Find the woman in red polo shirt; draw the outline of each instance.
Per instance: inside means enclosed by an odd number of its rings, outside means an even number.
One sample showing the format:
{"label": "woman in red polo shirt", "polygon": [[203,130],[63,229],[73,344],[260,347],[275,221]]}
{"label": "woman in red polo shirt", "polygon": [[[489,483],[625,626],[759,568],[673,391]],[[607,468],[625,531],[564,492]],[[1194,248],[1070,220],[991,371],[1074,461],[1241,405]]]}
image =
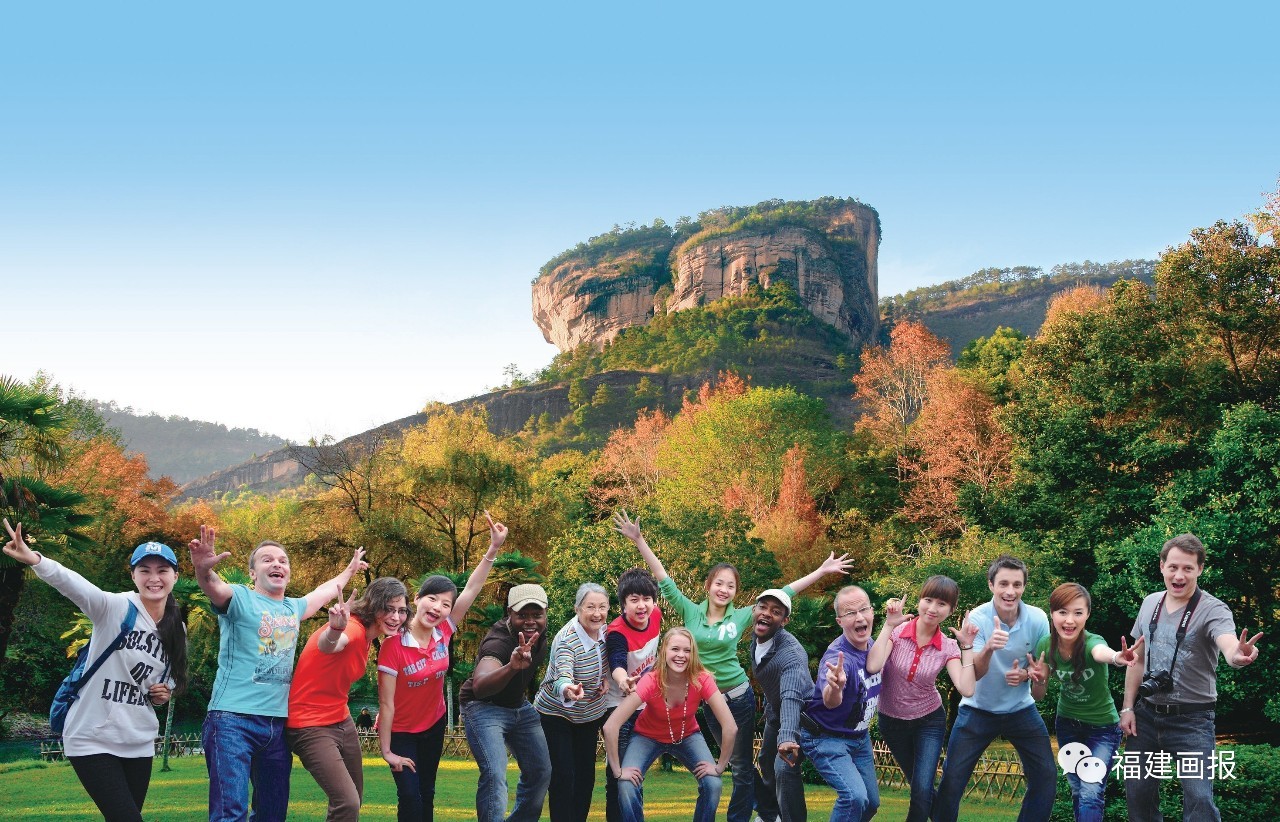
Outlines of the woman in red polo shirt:
{"label": "woman in red polo shirt", "polygon": [[956,582],[945,576],[932,576],[921,587],[916,618],[904,613],[902,600],[889,599],[882,631],[868,654],[866,669],[868,676],[883,671],[879,705],[879,729],[911,788],[908,822],[925,822],[930,815],[937,769],[946,732],[946,715],[935,682],[944,666],[956,689],[965,697],[973,695],[975,684],[972,647],[978,629],[965,618],[960,631],[951,628],[957,639],[945,637],[940,626],[957,608],[959,590]]}
{"label": "woman in red polo shirt", "polygon": [[382,755],[391,767],[397,787],[399,822],[429,822],[433,820],[435,784],[447,722],[443,692],[444,678],[449,666],[449,642],[486,581],[498,552],[507,535],[507,528],[486,515],[491,529],[491,544],[460,594],[450,579],[435,575],[424,580],[414,601],[414,615],[404,632],[383,642],[378,658],[380,711],[378,725]]}

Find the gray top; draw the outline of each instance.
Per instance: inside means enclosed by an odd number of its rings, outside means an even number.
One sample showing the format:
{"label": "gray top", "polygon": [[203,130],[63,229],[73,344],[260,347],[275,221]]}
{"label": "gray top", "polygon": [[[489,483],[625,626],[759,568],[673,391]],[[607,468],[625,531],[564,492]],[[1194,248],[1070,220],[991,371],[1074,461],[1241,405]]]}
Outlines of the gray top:
{"label": "gray top", "polygon": [[[1237,634],[1232,614],[1225,603],[1202,590],[1200,600],[1190,620],[1185,638],[1178,652],[1177,662],[1172,671],[1174,687],[1172,691],[1156,694],[1150,701],[1162,704],[1206,703],[1217,701],[1216,674],[1219,652],[1216,642],[1217,636]],[[1176,631],[1186,608],[1179,608],[1171,613],[1166,609],[1160,614],[1154,637],[1148,634],[1153,611],[1164,595],[1163,590],[1145,597],[1131,632],[1132,637],[1146,636],[1146,673],[1169,670],[1176,642]]]}
{"label": "gray top", "polygon": [[778,742],[799,742],[799,718],[801,710],[814,691],[814,683],[809,673],[808,657],[801,643],[784,628],[774,636],[770,649],[757,664],[752,652],[752,672],[764,696],[766,723],[779,727]]}

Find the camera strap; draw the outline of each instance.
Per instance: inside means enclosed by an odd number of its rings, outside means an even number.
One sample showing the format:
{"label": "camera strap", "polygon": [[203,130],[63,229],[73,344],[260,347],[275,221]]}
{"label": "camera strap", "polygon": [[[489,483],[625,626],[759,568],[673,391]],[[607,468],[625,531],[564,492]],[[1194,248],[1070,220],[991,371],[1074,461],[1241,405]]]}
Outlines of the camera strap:
{"label": "camera strap", "polygon": [[[1168,673],[1172,676],[1179,649],[1186,635],[1189,624],[1202,593],[1198,585],[1182,614],[1176,633],[1176,640],[1175,645],[1168,669]],[[1149,638],[1147,647],[1146,670],[1151,671],[1150,661],[1154,646],[1155,632],[1159,618],[1163,610],[1166,593],[1161,596],[1154,610],[1149,626]]]}

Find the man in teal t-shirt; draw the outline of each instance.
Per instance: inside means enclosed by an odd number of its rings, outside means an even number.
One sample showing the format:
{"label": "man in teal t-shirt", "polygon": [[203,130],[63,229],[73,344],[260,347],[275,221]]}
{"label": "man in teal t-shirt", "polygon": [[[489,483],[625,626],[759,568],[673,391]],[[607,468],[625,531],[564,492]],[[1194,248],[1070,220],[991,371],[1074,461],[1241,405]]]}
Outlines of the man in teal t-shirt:
{"label": "man in teal t-shirt", "polygon": [[[201,525],[200,537],[189,544],[197,581],[209,599],[220,626],[219,666],[201,738],[210,779],[209,818],[213,822],[237,822],[249,818],[263,822],[283,821],[287,814],[292,756],[286,744],[284,732],[299,624],[336,597],[341,600],[342,590],[356,572],[367,567],[360,547],[344,570],[302,598],[284,596],[292,573],[285,548],[270,540],[260,543],[250,554],[248,568],[253,587],[227,584],[214,569],[230,552],[215,553],[215,530]],[[247,799],[251,783],[253,787],[252,814]]]}

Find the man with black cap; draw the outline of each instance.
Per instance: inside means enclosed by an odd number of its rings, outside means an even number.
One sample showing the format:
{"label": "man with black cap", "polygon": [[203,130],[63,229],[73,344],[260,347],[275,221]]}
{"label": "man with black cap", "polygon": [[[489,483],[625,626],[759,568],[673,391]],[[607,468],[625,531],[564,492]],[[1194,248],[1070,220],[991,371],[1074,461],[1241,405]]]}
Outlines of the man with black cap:
{"label": "man with black cap", "polygon": [[754,610],[754,639],[751,645],[751,671],[765,698],[765,725],[758,763],[763,785],[757,785],[757,807],[759,818],[765,822],[802,822],[807,816],[800,766],[800,712],[815,687],[809,672],[808,657],[801,643],[784,628],[790,620],[791,598],[781,589],[768,589],[758,596]]}
{"label": "man with black cap", "polygon": [[[547,596],[544,588],[533,583],[514,586],[508,594],[507,615],[492,626],[480,646],[474,671],[459,691],[466,736],[480,770],[476,799],[478,822],[536,822],[541,815],[551,775],[550,755],[537,712],[527,699],[528,687],[546,656]],[[516,792],[515,806],[507,816],[507,750],[515,757],[521,775]]]}

